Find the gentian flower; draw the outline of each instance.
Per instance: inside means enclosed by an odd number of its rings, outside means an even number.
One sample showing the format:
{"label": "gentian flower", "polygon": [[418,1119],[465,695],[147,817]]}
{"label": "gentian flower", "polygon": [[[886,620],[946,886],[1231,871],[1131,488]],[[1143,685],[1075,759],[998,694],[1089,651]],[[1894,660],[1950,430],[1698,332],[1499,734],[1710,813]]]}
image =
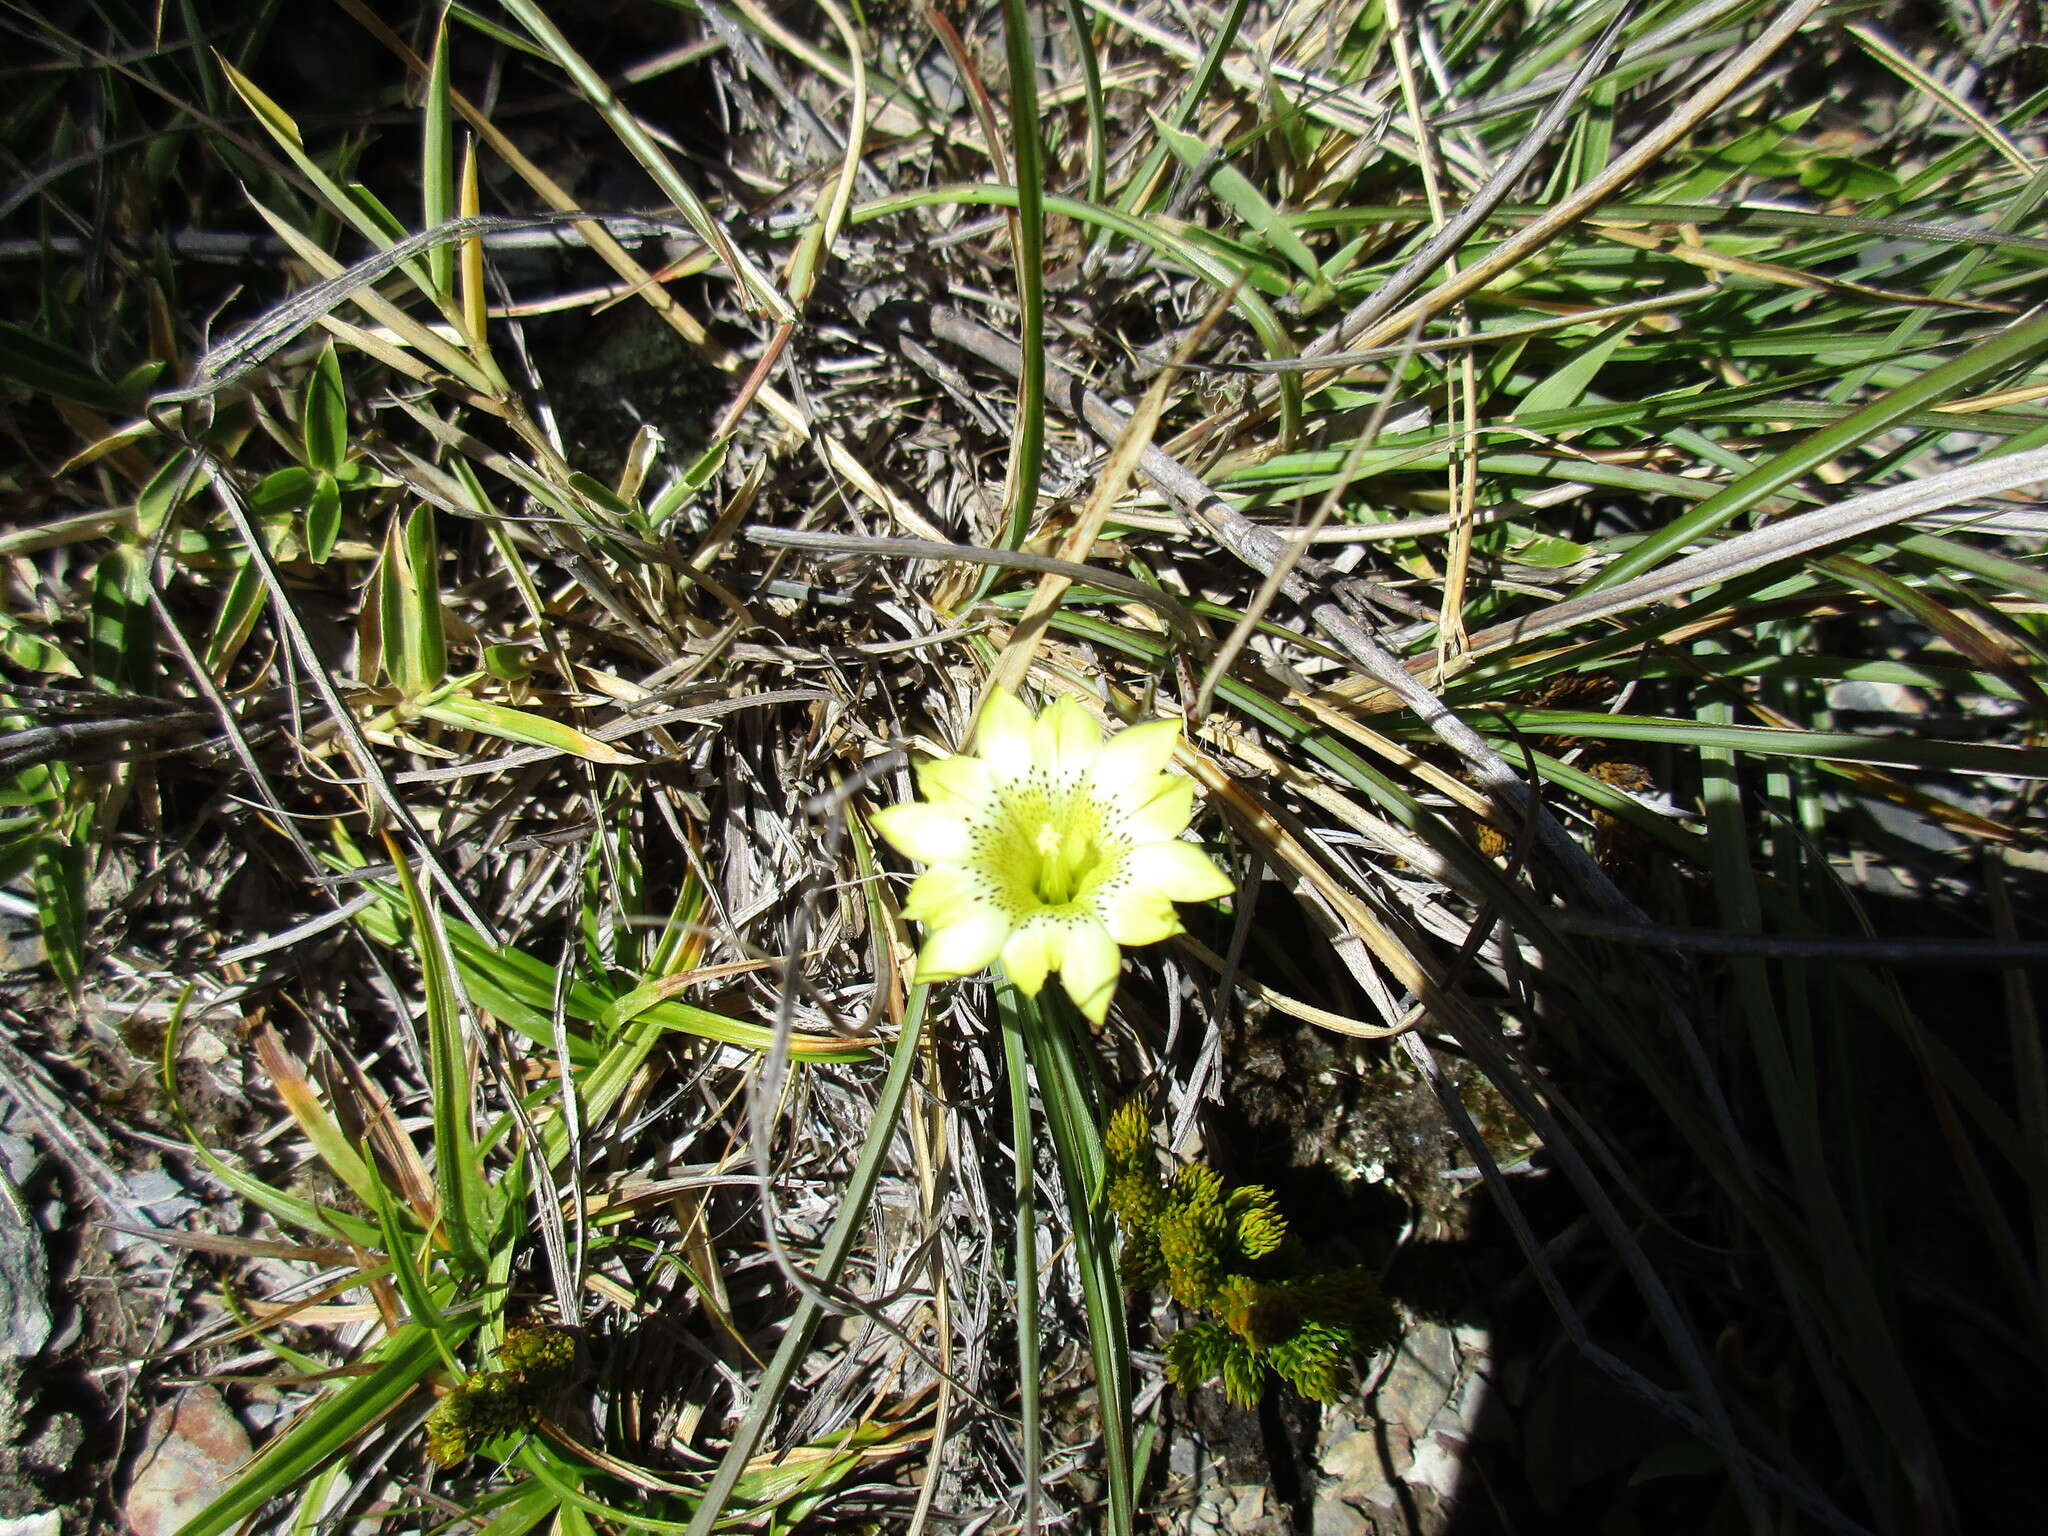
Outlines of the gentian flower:
{"label": "gentian flower", "polygon": [[1080,1011],[1098,1025],[1105,1017],[1119,976],[1122,946],[1153,943],[1182,931],[1174,902],[1212,900],[1231,893],[1232,883],[1198,846],[1179,840],[1194,812],[1194,784],[1164,771],[1180,735],[1178,722],[1161,719],[1130,727],[1105,742],[1090,715],[1063,696],[1036,718],[1012,693],[997,688],[984,703],[974,753],[926,761],[916,771],[923,800],[880,810],[874,825],[893,847],[928,866],[911,887],[902,913],[926,929],[914,979],[921,983],[965,977],[997,961],[1020,991],[1035,996],[1053,971]]}

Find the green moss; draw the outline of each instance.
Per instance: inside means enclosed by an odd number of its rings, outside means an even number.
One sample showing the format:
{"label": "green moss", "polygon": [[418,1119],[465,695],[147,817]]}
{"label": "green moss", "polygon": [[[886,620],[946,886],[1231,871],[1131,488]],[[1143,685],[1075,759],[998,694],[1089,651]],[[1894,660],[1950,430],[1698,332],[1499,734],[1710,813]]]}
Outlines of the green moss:
{"label": "green moss", "polygon": [[564,1330],[546,1327],[509,1328],[499,1352],[500,1368],[475,1372],[461,1380],[433,1410],[426,1422],[428,1455],[437,1465],[448,1468],[477,1453],[488,1441],[505,1434],[529,1432],[574,1374],[576,1351],[574,1337]]}
{"label": "green moss", "polygon": [[1168,1378],[1181,1386],[1212,1380],[1241,1405],[1255,1403],[1269,1371],[1284,1378],[1306,1397],[1328,1403],[1341,1394],[1352,1357],[1392,1342],[1399,1321],[1370,1271],[1355,1267],[1295,1274],[1272,1274],[1288,1228],[1271,1189],[1257,1184],[1226,1189],[1219,1173],[1203,1164],[1186,1164],[1166,1183],[1141,1109],[1133,1102],[1120,1107],[1105,1130],[1104,1147],[1110,1163],[1109,1202],[1124,1236],[1120,1272],[1132,1291],[1163,1284],[1194,1317],[1166,1342]]}

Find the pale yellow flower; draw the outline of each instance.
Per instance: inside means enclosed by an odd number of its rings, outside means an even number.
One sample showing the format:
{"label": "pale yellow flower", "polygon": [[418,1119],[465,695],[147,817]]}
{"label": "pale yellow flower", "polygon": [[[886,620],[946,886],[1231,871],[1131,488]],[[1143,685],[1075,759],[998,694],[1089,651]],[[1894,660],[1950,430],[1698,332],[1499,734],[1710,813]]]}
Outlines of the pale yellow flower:
{"label": "pale yellow flower", "polygon": [[1052,971],[1083,1014],[1099,1024],[1105,1017],[1119,976],[1122,946],[1153,943],[1182,931],[1174,902],[1212,900],[1231,893],[1232,883],[1198,847],[1179,839],[1193,815],[1194,785],[1185,777],[1163,772],[1179,738],[1178,722],[1158,719],[1124,730],[1105,742],[1091,717],[1071,699],[1061,697],[1036,718],[1013,694],[998,688],[983,707],[974,753],[925,761],[916,772],[924,800],[883,809],[875,817],[876,828],[898,850],[930,867],[913,883],[902,912],[926,929],[915,980],[927,983],[967,976],[998,960],[1019,990],[1034,996]]}

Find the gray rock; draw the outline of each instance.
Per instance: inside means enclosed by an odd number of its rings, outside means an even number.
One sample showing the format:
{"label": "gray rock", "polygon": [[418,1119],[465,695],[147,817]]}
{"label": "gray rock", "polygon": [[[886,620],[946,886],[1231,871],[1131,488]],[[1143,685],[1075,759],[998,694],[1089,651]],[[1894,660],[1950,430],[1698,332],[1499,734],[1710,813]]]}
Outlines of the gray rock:
{"label": "gray rock", "polygon": [[0,1173],[0,1332],[5,1334],[0,1346],[17,1359],[35,1356],[49,1340],[53,1324],[48,1304],[48,1269],[41,1230],[12,1179]]}
{"label": "gray rock", "polygon": [[1317,1497],[1312,1510],[1312,1536],[1374,1536],[1377,1526],[1355,1507],[1334,1493],[1326,1492]]}
{"label": "gray rock", "polygon": [[1228,1513],[1229,1530],[1237,1536],[1252,1536],[1263,1528],[1267,1521],[1267,1490],[1261,1486],[1247,1486],[1235,1490],[1235,1499]]}
{"label": "gray rock", "polygon": [[1333,1441],[1321,1456],[1321,1468],[1326,1475],[1344,1485],[1361,1485],[1378,1480],[1381,1472],[1381,1451],[1374,1435],[1368,1430],[1354,1429]]}

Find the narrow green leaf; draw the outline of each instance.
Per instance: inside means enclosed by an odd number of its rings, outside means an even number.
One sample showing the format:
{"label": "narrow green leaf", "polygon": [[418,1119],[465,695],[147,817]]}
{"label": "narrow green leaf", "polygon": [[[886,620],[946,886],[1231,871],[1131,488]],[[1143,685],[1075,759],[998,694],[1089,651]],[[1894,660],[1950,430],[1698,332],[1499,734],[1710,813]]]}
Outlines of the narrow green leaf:
{"label": "narrow green leaf", "polygon": [[1975,344],[1948,362],[1929,370],[1834,425],[1809,436],[1638,543],[1579,590],[1600,591],[1647,572],[1835,457],[1855,450],[1914,413],[1965,393],[1968,389],[2048,350],[2048,316],[2035,316]]}
{"label": "narrow green leaf", "polygon": [[437,1331],[446,1327],[446,1319],[427,1288],[417,1257],[425,1248],[424,1234],[409,1229],[390,1190],[381,1181],[373,1180],[366,1199],[377,1219],[392,1277],[413,1321]]}
{"label": "narrow green leaf", "polygon": [[1114,1256],[1114,1239],[1104,1198],[1105,1162],[1099,1131],[1100,1112],[1094,1063],[1086,1057],[1086,1037],[1061,995],[1048,988],[1031,1000],[1003,980],[997,985],[998,1007],[1012,1009],[1032,1064],[1064,1189],[1075,1258],[1080,1274],[1097,1392],[1098,1430],[1102,1439],[1108,1507],[1104,1530],[1127,1534],[1134,1528],[1136,1488],[1132,1480],[1132,1404],[1126,1308]]}
{"label": "narrow green leaf", "polygon": [[1208,166],[1207,184],[1213,193],[1312,282],[1322,278],[1321,264],[1287,220],[1239,170],[1215,157],[1211,148],[1200,136],[1171,127],[1154,114],[1154,123],[1162,138],[1191,173],[1199,173]]}
{"label": "narrow green leaf", "polygon": [[612,765],[633,765],[642,760],[569,725],[509,706],[479,701],[458,693],[421,707],[419,714],[446,724],[527,745],[550,748],[594,762]]}
{"label": "narrow green leaf", "polygon": [[45,830],[35,841],[30,883],[38,927],[51,972],[68,993],[76,991],[83,973],[87,908],[85,897],[87,850],[70,839]]}
{"label": "narrow green leaf", "polygon": [[[432,228],[455,217],[456,202],[448,32],[445,14],[436,24],[424,105],[422,147],[422,205],[425,228]],[[428,252],[428,271],[446,304],[454,301],[455,246],[441,243]]]}
{"label": "narrow green leaf", "polygon": [[465,1268],[482,1269],[485,1257],[476,1244],[483,1182],[477,1163],[474,1122],[475,1088],[453,974],[454,962],[437,906],[422,888],[397,841],[386,838],[402,890],[415,960],[420,969],[426,1014],[436,1182],[441,1201],[439,1219],[452,1259]]}
{"label": "narrow green leaf", "polygon": [[282,1222],[326,1240],[338,1234],[366,1249],[375,1247],[379,1234],[375,1224],[278,1190],[222,1159],[203,1141],[185,1109],[178,1085],[179,1044],[184,1015],[192,990],[189,986],[180,997],[166,1027],[157,1065],[165,1099],[184,1137],[211,1174],[230,1190]]}
{"label": "narrow green leaf", "polygon": [[1597,740],[1657,741],[1685,747],[1743,751],[1762,755],[1858,762],[2029,779],[2048,778],[2048,750],[1983,743],[1858,735],[1853,733],[1789,729],[1586,712],[1529,708],[1503,710],[1501,716],[1523,732]]}
{"label": "narrow green leaf", "polygon": [[305,516],[307,556],[315,565],[323,565],[329,559],[338,540],[342,524],[342,499],[340,482],[331,474],[323,472],[315,477]]}
{"label": "narrow green leaf", "polygon": [[123,414],[132,408],[129,399],[82,363],[77,354],[17,325],[0,320],[0,377],[19,385],[32,394],[49,395],[76,402],[107,415]]}

